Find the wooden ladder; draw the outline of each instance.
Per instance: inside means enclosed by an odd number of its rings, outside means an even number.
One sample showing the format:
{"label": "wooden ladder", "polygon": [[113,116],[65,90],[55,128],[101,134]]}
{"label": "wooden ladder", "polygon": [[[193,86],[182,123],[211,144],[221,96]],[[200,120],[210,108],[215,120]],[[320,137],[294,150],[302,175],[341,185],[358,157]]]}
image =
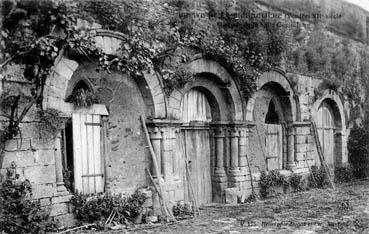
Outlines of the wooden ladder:
{"label": "wooden ladder", "polygon": [[324,158],[324,154],[318,137],[318,133],[315,121],[311,118],[311,125],[314,139],[318,154],[321,164],[327,175],[330,183],[330,186],[334,189],[335,189],[335,185],[332,179],[332,177],[330,171],[326,162]]}

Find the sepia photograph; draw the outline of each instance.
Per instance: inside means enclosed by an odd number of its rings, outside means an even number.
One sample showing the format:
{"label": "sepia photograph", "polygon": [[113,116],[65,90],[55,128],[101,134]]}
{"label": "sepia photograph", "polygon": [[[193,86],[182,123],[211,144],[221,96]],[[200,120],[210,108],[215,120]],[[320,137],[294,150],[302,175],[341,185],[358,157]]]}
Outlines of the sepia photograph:
{"label": "sepia photograph", "polygon": [[0,234],[48,233],[79,234],[125,233],[154,234],[239,234],[248,233],[265,234],[369,233],[369,0],[0,0]]}

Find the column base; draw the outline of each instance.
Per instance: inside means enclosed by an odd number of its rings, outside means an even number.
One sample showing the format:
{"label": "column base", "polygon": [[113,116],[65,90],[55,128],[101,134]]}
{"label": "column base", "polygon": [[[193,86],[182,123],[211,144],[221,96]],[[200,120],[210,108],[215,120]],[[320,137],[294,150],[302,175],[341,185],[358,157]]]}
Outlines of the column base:
{"label": "column base", "polygon": [[222,168],[216,168],[214,172],[214,176],[217,177],[226,177],[226,173],[224,169]]}
{"label": "column base", "polygon": [[223,181],[218,181],[214,180],[212,188],[213,198],[213,202],[218,203],[224,203],[225,201],[225,191],[227,188],[227,178],[225,177],[223,178],[218,178],[216,179],[220,179]]}
{"label": "column base", "polygon": [[66,192],[67,190],[65,186],[64,182],[57,182],[56,184],[57,188],[57,192]]}
{"label": "column base", "polygon": [[296,163],[294,162],[287,162],[286,166],[288,170],[289,169],[294,169],[292,168],[296,167]]}
{"label": "column base", "polygon": [[237,177],[241,175],[241,171],[239,167],[233,167],[235,168],[231,168],[229,171],[231,177]]}

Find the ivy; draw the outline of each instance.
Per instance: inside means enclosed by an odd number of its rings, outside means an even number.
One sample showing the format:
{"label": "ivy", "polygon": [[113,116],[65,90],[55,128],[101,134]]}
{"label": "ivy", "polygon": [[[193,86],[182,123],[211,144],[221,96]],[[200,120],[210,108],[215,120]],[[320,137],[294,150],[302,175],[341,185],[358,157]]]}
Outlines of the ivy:
{"label": "ivy", "polygon": [[2,214],[0,214],[0,231],[8,233],[44,233],[54,231],[56,230],[57,224],[49,219],[48,209],[42,208],[39,201],[30,201],[29,198],[32,194],[32,188],[29,180],[21,180],[19,175],[17,172],[17,166],[13,161],[11,167],[7,169],[6,178],[2,184],[2,189],[0,195],[0,206],[2,210]]}

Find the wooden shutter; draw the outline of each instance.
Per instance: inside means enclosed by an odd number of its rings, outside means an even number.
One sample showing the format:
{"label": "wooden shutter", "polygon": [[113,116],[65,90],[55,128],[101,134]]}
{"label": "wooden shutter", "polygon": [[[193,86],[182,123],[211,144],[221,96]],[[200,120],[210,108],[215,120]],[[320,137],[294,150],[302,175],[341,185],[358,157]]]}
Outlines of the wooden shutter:
{"label": "wooden shutter", "polygon": [[72,117],[73,135],[73,146],[74,168],[74,172],[75,190],[87,194],[103,192],[104,191],[103,168],[102,158],[100,150],[101,144],[101,115],[82,113],[73,113]]}
{"label": "wooden shutter", "polygon": [[273,124],[265,124],[265,144],[266,154],[267,170],[281,169],[282,167],[282,127],[281,125]]}

